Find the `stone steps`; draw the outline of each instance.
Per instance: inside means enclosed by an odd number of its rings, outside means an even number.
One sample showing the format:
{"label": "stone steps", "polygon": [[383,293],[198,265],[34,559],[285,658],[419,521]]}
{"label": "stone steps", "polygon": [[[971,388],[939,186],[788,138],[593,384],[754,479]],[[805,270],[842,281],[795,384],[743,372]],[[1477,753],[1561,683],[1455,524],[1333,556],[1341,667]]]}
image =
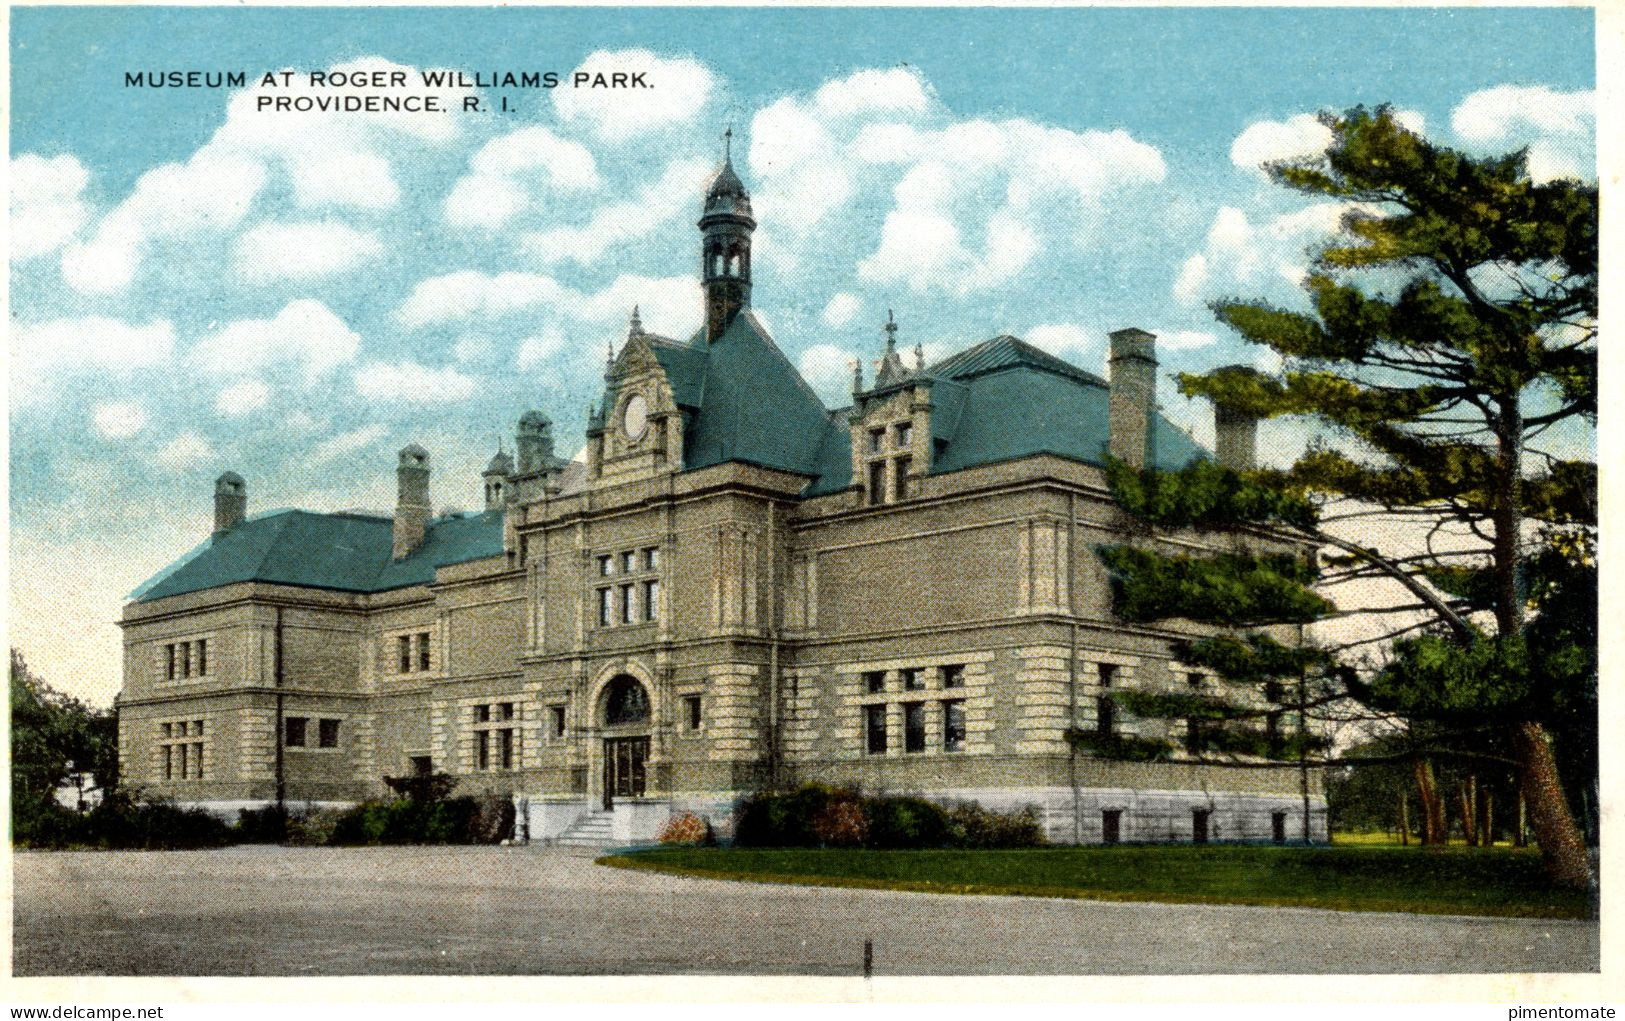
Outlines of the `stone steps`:
{"label": "stone steps", "polygon": [[552,841],[555,846],[582,847],[605,847],[613,844],[613,813],[608,811],[588,812]]}

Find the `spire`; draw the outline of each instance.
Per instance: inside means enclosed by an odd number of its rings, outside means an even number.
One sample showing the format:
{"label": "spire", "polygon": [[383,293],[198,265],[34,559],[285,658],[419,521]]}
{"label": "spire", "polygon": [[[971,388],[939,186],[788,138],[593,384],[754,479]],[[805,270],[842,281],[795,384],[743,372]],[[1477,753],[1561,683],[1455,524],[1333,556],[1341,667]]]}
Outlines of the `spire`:
{"label": "spire", "polygon": [[888,308],[888,316],[887,321],[883,328],[887,337],[886,348],[888,356],[895,351],[895,337],[898,327],[894,319],[892,310]]}
{"label": "spire", "polygon": [[639,306],[635,304],[631,314],[628,336],[629,339],[643,334],[643,330],[640,315]]}
{"label": "spire", "polygon": [[730,123],[724,133],[725,145],[725,163],[731,163],[731,145],[732,131]]}
{"label": "spire", "polygon": [[925,363],[923,351],[923,345],[917,342],[914,349],[915,361],[915,372],[923,372],[925,367]]}
{"label": "spire", "polygon": [[856,402],[857,396],[863,392],[863,378],[862,363],[861,359],[853,358],[849,360],[852,373],[852,391],[854,398],[854,402]]}
{"label": "spire", "polygon": [[896,335],[898,327],[893,315],[892,310],[888,309],[888,316],[883,328],[886,335],[886,349],[877,371],[875,381],[876,388],[899,382],[909,374],[905,368],[896,348]]}
{"label": "spire", "polygon": [[607,350],[605,375],[607,381],[613,373],[615,358],[614,348],[612,339],[607,342]]}
{"label": "spire", "polygon": [[752,212],[749,194],[731,163],[731,124],[724,133],[724,162],[707,188],[701,217],[697,224],[702,232],[702,277],[706,298],[706,335],[708,342],[717,342],[737,314],[751,304],[751,236],[756,224]]}

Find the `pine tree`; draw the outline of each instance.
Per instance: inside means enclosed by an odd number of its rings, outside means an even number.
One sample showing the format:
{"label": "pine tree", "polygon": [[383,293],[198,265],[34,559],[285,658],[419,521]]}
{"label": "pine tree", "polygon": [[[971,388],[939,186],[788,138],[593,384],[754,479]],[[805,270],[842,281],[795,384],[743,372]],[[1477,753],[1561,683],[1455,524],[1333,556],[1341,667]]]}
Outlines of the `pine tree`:
{"label": "pine tree", "polygon": [[[1299,665],[1365,706],[1457,732],[1500,727],[1513,747],[1521,791],[1552,879],[1568,886],[1591,881],[1587,853],[1564,793],[1551,732],[1562,734],[1568,763],[1594,762],[1595,637],[1595,569],[1589,550],[1596,523],[1596,463],[1540,451],[1539,436],[1553,429],[1594,426],[1596,408],[1597,188],[1571,180],[1533,183],[1522,152],[1480,159],[1429,142],[1401,126],[1387,108],[1356,110],[1323,118],[1334,139],[1323,156],[1265,167],[1285,187],[1348,203],[1340,233],[1323,248],[1306,283],[1311,313],[1237,299],[1215,302],[1213,311],[1247,341],[1277,351],[1285,367],[1275,375],[1229,370],[1180,377],[1181,391],[1253,417],[1302,417],[1328,428],[1331,439],[1316,442],[1287,469],[1239,473],[1207,464],[1164,476],[1113,468],[1113,485],[1126,509],[1150,525],[1247,531],[1249,524],[1324,544],[1332,554],[1322,563],[1281,553],[1224,554],[1199,563],[1136,546],[1103,551],[1117,583],[1118,613],[1139,620],[1186,617],[1231,629],[1305,623],[1330,611],[1309,601],[1317,567],[1390,578],[1407,588],[1427,618],[1394,637],[1382,669],[1366,677],[1319,651],[1302,664],[1278,664],[1252,639],[1226,637],[1185,649],[1236,678],[1261,678],[1280,665]],[[1318,515],[1330,505],[1417,524],[1429,540],[1420,555],[1327,535]],[[1432,538],[1453,532],[1465,538],[1453,549],[1436,549]]]}

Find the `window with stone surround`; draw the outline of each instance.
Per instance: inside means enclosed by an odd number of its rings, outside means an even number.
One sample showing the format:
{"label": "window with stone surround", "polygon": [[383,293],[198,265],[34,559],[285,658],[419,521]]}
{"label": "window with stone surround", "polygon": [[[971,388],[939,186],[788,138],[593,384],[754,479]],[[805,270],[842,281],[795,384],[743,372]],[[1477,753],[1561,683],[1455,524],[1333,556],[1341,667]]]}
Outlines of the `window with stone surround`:
{"label": "window with stone surround", "polygon": [[518,741],[517,736],[515,702],[499,702],[474,705],[473,710],[474,754],[473,768],[478,771],[509,771],[516,767]]}
{"label": "window with stone surround", "polygon": [[885,461],[874,461],[868,465],[868,504],[873,505],[879,505],[884,502],[885,494]]}
{"label": "window with stone surround", "polygon": [[901,677],[903,690],[908,691],[924,690],[925,684],[924,671],[918,667],[899,671]]}
{"label": "window with stone surround", "polygon": [[942,684],[943,689],[953,689],[965,687],[965,666],[961,664],[953,664],[940,667]]}
{"label": "window with stone surround", "polygon": [[393,662],[397,674],[421,673],[430,671],[433,665],[431,633],[419,631],[396,635],[393,638],[395,649]]}
{"label": "window with stone surround", "polygon": [[942,701],[943,723],[943,750],[950,753],[963,751],[966,739],[965,710],[965,701],[961,699]]}
{"label": "window with stone surround", "polygon": [[284,746],[290,748],[301,748],[306,747],[308,717],[284,717]]}
{"label": "window with stone surround", "polygon": [[698,732],[702,727],[702,704],[700,695],[687,695],[682,700],[685,729],[690,732]]}
{"label": "window with stone surround", "polygon": [[165,643],[159,671],[162,680],[172,682],[207,676],[209,672],[209,638],[198,637],[189,640]]}
{"label": "window with stone surround", "polygon": [[597,590],[598,613],[597,611],[598,626],[603,627],[609,626],[612,618],[613,596],[613,588],[604,587]]}
{"label": "window with stone surround", "polygon": [[318,748],[337,748],[339,743],[340,719],[323,718],[318,721]]}
{"label": "window with stone surround", "polygon": [[658,547],[647,546],[596,557],[600,576],[618,575],[626,580],[615,585],[596,587],[598,627],[620,626],[655,622],[659,619],[660,551]]}
{"label": "window with stone surround", "polygon": [[926,749],[926,704],[922,702],[903,703],[904,727],[904,752],[910,754],[924,753]]}
{"label": "window with stone surround", "polygon": [[204,731],[204,721],[199,719],[164,722],[159,725],[159,749],[161,778],[167,781],[205,778]]}
{"label": "window with stone surround", "polygon": [[566,704],[554,704],[549,707],[550,726],[549,731],[550,738],[558,739],[563,738],[566,733]]}
{"label": "window with stone surround", "polygon": [[912,457],[904,456],[896,459],[894,463],[894,500],[899,501],[907,499],[910,494],[909,487],[912,464]]}
{"label": "window with stone surround", "polygon": [[887,709],[884,704],[864,706],[865,742],[866,753],[870,755],[885,755],[887,750],[887,728],[886,721]]}
{"label": "window with stone surround", "polygon": [[863,674],[864,679],[865,691],[871,694],[881,693],[885,691],[885,671],[870,671]]}
{"label": "window with stone surround", "polygon": [[1110,691],[1118,670],[1117,664],[1098,664],[1098,682],[1100,693],[1096,699],[1096,732],[1107,735],[1114,733],[1116,724],[1115,715],[1115,703]]}

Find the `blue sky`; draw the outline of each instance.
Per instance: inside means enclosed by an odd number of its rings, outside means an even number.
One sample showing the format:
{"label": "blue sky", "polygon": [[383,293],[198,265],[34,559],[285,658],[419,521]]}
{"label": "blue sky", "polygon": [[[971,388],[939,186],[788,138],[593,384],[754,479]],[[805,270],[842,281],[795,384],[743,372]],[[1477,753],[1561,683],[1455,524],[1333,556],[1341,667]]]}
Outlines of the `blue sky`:
{"label": "blue sky", "polygon": [[[1307,251],[1341,212],[1270,186],[1256,164],[1323,146],[1314,111],[1391,102],[1428,135],[1475,152],[1529,146],[1536,174],[1593,176],[1592,27],[1588,10],[1174,10],[22,8],[12,9],[11,496],[12,639],[60,687],[105,702],[119,685],[117,614],[126,593],[207,534],[212,478],[231,467],[248,479],[251,509],[389,507],[394,450],[415,439],[434,454],[436,504],[469,507],[478,499],[478,470],[524,409],[544,408],[572,447],[600,380],[606,344],[621,337],[634,301],[650,329],[684,338],[699,322],[695,217],[727,123],[759,217],[755,299],[783,348],[833,405],[846,387],[851,357],[874,358],[887,308],[896,309],[902,342],[939,356],[1007,331],[1101,372],[1106,331],[1132,325],[1159,333],[1165,373],[1258,359],[1213,322],[1204,302],[1231,293],[1294,302]],[[385,68],[491,70],[643,69],[656,87],[642,92],[508,91],[512,113],[394,116],[256,114],[248,92],[124,88],[125,71]],[[1205,441],[1208,413],[1183,401],[1165,378],[1160,396],[1170,415]],[[1303,438],[1283,424],[1264,436],[1286,457]]]}

